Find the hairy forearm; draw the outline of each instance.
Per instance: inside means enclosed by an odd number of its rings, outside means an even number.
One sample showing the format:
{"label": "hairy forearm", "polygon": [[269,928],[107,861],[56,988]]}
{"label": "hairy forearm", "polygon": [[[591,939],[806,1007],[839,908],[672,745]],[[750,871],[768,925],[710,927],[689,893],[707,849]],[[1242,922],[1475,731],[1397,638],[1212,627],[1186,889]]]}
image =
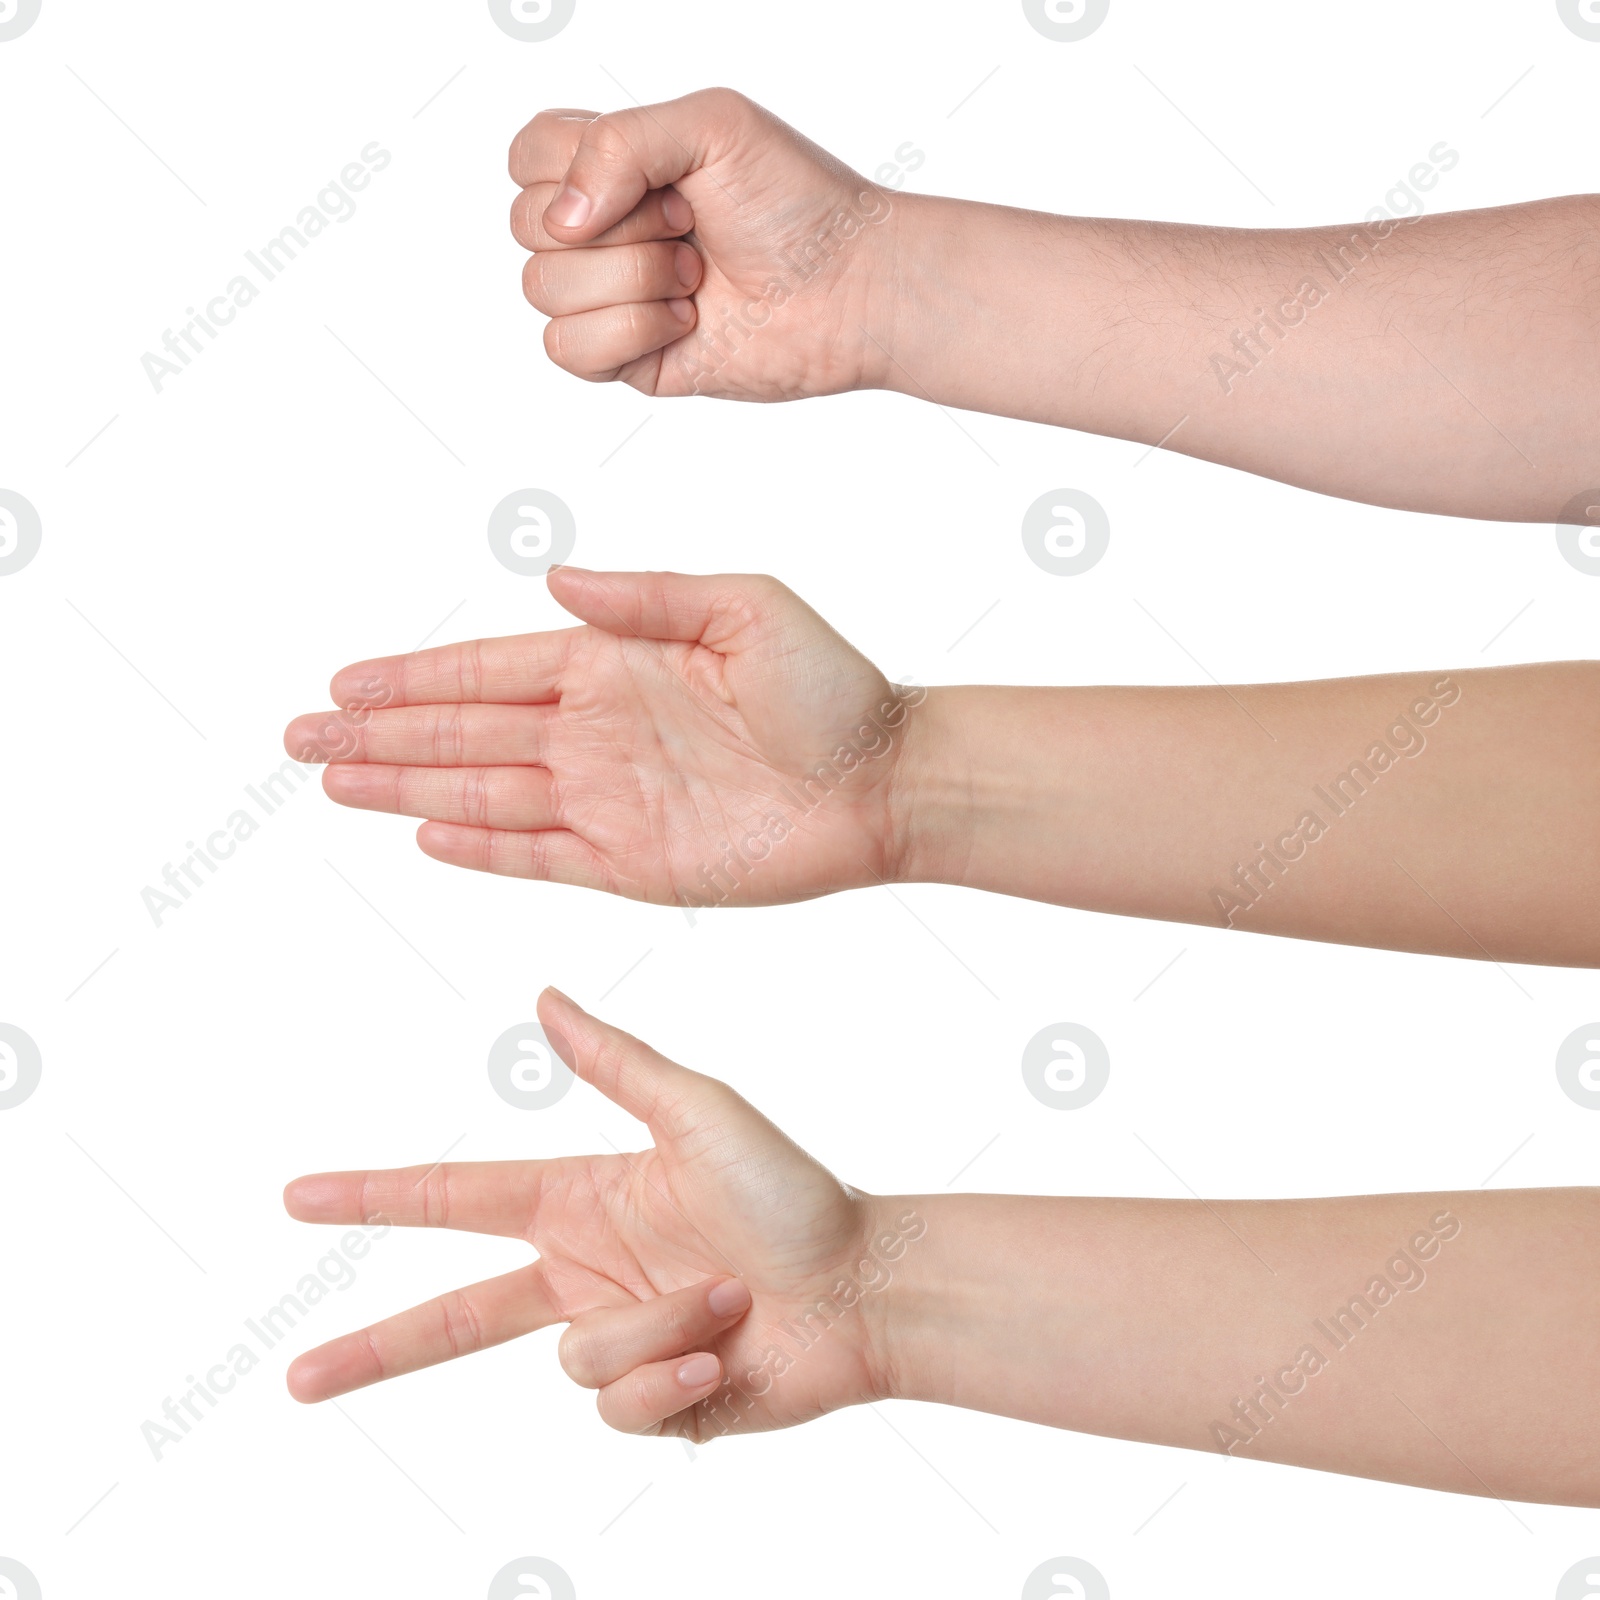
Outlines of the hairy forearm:
{"label": "hairy forearm", "polygon": [[1356,944],[1516,962],[1600,966],[1600,830],[1592,801],[1600,786],[1600,663],[1570,663],[1255,686],[1176,688],[935,688],[909,718],[899,774],[897,873],[905,881],[944,881],[1088,909]]}
{"label": "hairy forearm", "polygon": [[1264,231],[1063,217],[937,198],[896,196],[892,262],[875,383],[950,404],[1154,444],[1345,498],[1409,509],[1494,519],[1555,521],[1573,500],[1600,485],[1600,197],[1579,196],[1493,209],[1325,228]]}
{"label": "hairy forearm", "polygon": [[1514,1499],[1600,1506],[1600,1383],[1593,1374],[1592,1331],[1600,1314],[1600,1189],[1553,1189],[1261,1202],[1218,1202],[940,1195],[882,1202],[923,1218],[927,1232],[907,1249],[877,1315],[884,1391],[1088,1432]]}

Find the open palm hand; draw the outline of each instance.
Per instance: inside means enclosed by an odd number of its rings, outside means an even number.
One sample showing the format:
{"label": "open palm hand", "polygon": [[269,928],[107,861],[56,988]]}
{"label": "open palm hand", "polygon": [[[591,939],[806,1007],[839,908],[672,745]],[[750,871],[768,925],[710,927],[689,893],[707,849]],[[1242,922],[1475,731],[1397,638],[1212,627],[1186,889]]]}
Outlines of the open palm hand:
{"label": "open palm hand", "polygon": [[328,761],[324,789],[341,804],[426,818],[417,843],[441,862],[504,874],[579,884],[645,900],[689,907],[788,901],[892,879],[899,843],[895,774],[902,726],[918,695],[897,689],[804,603],[772,578],[590,573],[566,567],[550,574],[551,593],[587,627],[442,647],[346,667],[331,685],[341,711],[298,717],[286,731],[286,749],[300,761]]}

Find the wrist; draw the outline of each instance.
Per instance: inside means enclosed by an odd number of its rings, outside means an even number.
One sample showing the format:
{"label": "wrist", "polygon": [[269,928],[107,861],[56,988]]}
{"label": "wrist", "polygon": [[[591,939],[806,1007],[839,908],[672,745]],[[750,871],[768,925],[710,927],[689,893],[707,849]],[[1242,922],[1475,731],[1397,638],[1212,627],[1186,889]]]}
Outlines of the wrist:
{"label": "wrist", "polygon": [[891,778],[889,804],[889,847],[886,853],[892,881],[962,883],[973,851],[973,783],[959,710],[952,702],[959,692],[946,688],[901,690],[908,709]]}
{"label": "wrist", "polygon": [[951,299],[964,255],[965,232],[958,223],[961,203],[928,196],[882,191],[889,209],[874,235],[877,247],[868,267],[869,287],[860,387],[896,392],[938,402],[944,390],[943,362],[949,355],[949,340],[939,336],[952,325]]}
{"label": "wrist", "polygon": [[[1014,1296],[1019,1268],[998,1266],[1022,1209],[1037,1203],[1013,1197],[957,1194],[874,1197],[876,1239],[899,1250],[893,1260],[880,1248],[888,1279],[870,1311],[871,1367],[876,1397],[993,1409],[994,1363],[1010,1359],[1013,1340],[1028,1318]],[[1025,1364],[1021,1352],[1015,1352],[1019,1368]]]}
{"label": "wrist", "polygon": [[930,1238],[927,1196],[862,1196],[867,1213],[865,1252],[880,1276],[877,1291],[863,1298],[863,1323],[869,1400],[935,1398],[927,1354],[935,1346],[927,1331],[935,1319],[932,1302],[941,1273],[929,1260],[935,1240]]}

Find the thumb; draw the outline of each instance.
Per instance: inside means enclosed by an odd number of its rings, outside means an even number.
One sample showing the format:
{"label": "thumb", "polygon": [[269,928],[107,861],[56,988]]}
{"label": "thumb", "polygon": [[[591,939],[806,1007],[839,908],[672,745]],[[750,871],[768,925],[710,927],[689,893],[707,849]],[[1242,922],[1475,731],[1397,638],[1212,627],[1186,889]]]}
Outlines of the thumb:
{"label": "thumb", "polygon": [[587,124],[561,184],[544,213],[543,224],[552,237],[575,244],[592,239],[628,215],[648,191],[674,183],[725,154],[763,113],[752,101],[729,89],[708,89],[653,106],[637,107],[602,115]]}
{"label": "thumb", "polygon": [[783,602],[802,604],[781,583],[769,577],[750,575],[688,575],[669,572],[598,572],[567,566],[552,569],[546,580],[551,594],[562,607],[581,620],[610,633],[648,639],[700,643],[723,654],[742,653],[770,634],[783,611]]}
{"label": "thumb", "polygon": [[717,1117],[723,1099],[736,1099],[726,1085],[676,1064],[630,1034],[591,1015],[556,988],[547,987],[538,999],[537,1013],[551,1046],[574,1074],[649,1127],[657,1139],[679,1140]]}

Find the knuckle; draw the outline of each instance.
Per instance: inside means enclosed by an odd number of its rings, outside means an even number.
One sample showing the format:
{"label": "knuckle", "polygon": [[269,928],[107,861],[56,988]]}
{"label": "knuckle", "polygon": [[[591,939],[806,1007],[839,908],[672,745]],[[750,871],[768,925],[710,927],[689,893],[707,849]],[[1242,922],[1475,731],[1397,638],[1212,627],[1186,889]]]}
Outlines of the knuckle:
{"label": "knuckle", "polygon": [[517,132],[510,141],[507,152],[507,170],[513,182],[519,181],[519,173],[524,168],[532,123]]}
{"label": "knuckle", "polygon": [[754,104],[746,95],[728,86],[713,86],[700,92],[707,110],[719,116],[729,118],[746,116],[754,108]]}
{"label": "knuckle", "polygon": [[569,318],[554,317],[545,327],[543,338],[546,352],[552,363],[571,375],[590,382],[602,381],[604,374],[583,357],[583,341],[574,335]]}
{"label": "knuckle", "polygon": [[615,1080],[628,1072],[631,1066],[631,1058],[625,1045],[611,1037],[605,1036],[592,1047],[593,1070],[607,1081]]}
{"label": "knuckle", "polygon": [[682,1300],[670,1300],[662,1304],[662,1334],[664,1339],[675,1348],[691,1342],[699,1327],[699,1319],[690,1303]]}
{"label": "knuckle", "polygon": [[382,1381],[389,1375],[388,1367],[372,1329],[368,1328],[360,1334],[365,1361],[377,1381]]}
{"label": "knuckle", "polygon": [[480,830],[474,834],[471,847],[479,870],[492,873],[497,871],[497,859],[499,847],[498,836],[492,832]]}
{"label": "knuckle", "polygon": [[714,1120],[724,1117],[739,1100],[737,1093],[721,1080],[695,1072],[688,1072],[684,1081],[679,1102],[679,1115],[686,1119],[698,1117]]}
{"label": "knuckle", "polygon": [[483,640],[477,640],[460,650],[456,658],[458,681],[463,698],[471,703],[481,700],[488,676],[487,660]]}
{"label": "knuckle", "polygon": [[424,1227],[447,1227],[450,1209],[449,1170],[444,1167],[437,1167],[423,1176],[420,1186],[420,1193]]}
{"label": "knuckle", "polygon": [[491,825],[491,803],[489,778],[483,769],[471,768],[464,771],[462,781],[461,809],[464,817],[471,825],[488,829]]}
{"label": "knuckle", "polygon": [[513,238],[519,243],[531,249],[529,191],[520,189],[509,206],[509,225]]}
{"label": "knuckle", "polygon": [[552,315],[550,296],[546,279],[545,254],[534,253],[522,268],[522,290],[527,301],[536,309],[547,315]]}
{"label": "knuckle", "polygon": [[543,340],[546,353],[552,362],[565,370],[569,370],[566,348],[567,342],[565,332],[559,319],[553,319],[544,327]]}
{"label": "knuckle", "polygon": [[500,833],[490,830],[482,832],[482,848],[483,862],[487,871],[498,875],[512,875],[513,865],[507,853],[508,838]]}
{"label": "knuckle", "polygon": [[643,268],[647,273],[650,295],[664,294],[676,297],[684,295],[687,291],[677,275],[677,256],[681,246],[677,239],[652,242]]}
{"label": "knuckle", "polygon": [[651,346],[661,337],[659,318],[669,315],[655,300],[635,301],[623,308],[622,324],[623,338],[630,348]]}
{"label": "knuckle", "polygon": [[402,767],[394,770],[390,776],[388,786],[390,804],[398,815],[413,815],[426,800],[419,783],[420,775],[416,769]]}
{"label": "knuckle", "polygon": [[531,150],[539,148],[541,141],[551,139],[557,134],[564,114],[559,108],[547,107],[537,112],[523,131]]}
{"label": "knuckle", "polygon": [[627,129],[627,113],[604,113],[591,123],[583,136],[582,143],[586,151],[607,163],[622,163],[632,159],[634,154],[632,142]]}
{"label": "knuckle", "polygon": [[591,1331],[575,1321],[564,1330],[558,1345],[558,1360],[566,1375],[581,1387],[595,1389],[600,1387],[594,1340]]}
{"label": "knuckle", "polygon": [[436,717],[434,727],[434,739],[436,764],[443,766],[458,766],[463,763],[466,737],[465,720],[457,707],[441,707]]}
{"label": "knuckle", "polygon": [[474,1353],[483,1347],[483,1330],[470,1298],[458,1289],[442,1297],[439,1303],[446,1337],[454,1357]]}
{"label": "knuckle", "polygon": [[540,881],[549,881],[552,875],[551,866],[551,857],[545,835],[539,831],[526,835],[527,845],[526,865],[524,875]]}
{"label": "knuckle", "polygon": [[661,275],[659,250],[655,245],[648,243],[631,248],[618,250],[615,291],[632,301],[644,300],[654,294]]}
{"label": "knuckle", "polygon": [[555,184],[539,183],[520,190],[511,205],[511,231],[517,242],[530,251],[552,249],[555,243],[543,228],[543,214],[555,192]]}
{"label": "knuckle", "polygon": [[646,1375],[634,1372],[601,1389],[597,1396],[597,1406],[603,1421],[614,1430],[635,1435],[648,1428],[653,1401]]}

